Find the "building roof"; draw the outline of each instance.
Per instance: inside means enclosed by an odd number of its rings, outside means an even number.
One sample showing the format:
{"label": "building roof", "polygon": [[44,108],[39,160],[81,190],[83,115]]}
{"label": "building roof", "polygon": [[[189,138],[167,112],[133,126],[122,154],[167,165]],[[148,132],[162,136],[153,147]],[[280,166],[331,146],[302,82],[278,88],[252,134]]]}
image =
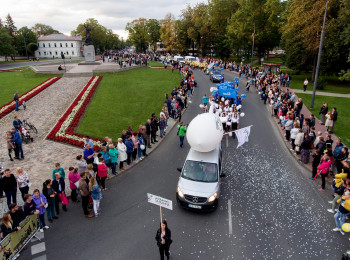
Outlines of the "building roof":
{"label": "building roof", "polygon": [[38,39],[38,41],[82,41],[82,37],[80,36],[69,36],[62,34],[52,34],[44,36],[39,36]]}

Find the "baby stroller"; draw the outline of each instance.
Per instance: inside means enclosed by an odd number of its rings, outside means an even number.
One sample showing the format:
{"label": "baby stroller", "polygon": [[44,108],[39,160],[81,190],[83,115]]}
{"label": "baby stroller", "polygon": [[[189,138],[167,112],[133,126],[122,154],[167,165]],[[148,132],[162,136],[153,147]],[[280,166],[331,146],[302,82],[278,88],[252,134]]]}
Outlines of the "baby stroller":
{"label": "baby stroller", "polygon": [[27,129],[22,125],[19,130],[19,132],[21,136],[22,141],[24,141],[26,143],[31,142],[29,141],[33,142],[33,138],[32,138],[28,129]]}

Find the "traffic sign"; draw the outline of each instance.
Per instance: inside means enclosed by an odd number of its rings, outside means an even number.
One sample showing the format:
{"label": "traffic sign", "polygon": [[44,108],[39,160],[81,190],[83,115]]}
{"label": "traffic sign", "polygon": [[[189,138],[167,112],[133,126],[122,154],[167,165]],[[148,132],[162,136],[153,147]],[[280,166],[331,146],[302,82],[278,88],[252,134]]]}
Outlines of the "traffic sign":
{"label": "traffic sign", "polygon": [[173,209],[172,205],[172,201],[155,195],[148,193],[147,194],[148,202],[154,204],[168,209],[171,210]]}

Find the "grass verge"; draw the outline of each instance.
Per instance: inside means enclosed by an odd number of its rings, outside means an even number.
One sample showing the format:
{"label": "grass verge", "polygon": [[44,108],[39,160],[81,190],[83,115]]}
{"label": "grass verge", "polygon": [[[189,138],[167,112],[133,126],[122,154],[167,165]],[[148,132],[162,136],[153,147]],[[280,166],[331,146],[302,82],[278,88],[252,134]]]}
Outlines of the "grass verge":
{"label": "grass verge", "polygon": [[164,64],[160,62],[150,61],[149,62],[149,66],[154,67],[164,67]]}
{"label": "grass verge", "polygon": [[350,98],[329,97],[327,96],[316,96],[315,98],[314,109],[311,110],[310,107],[312,96],[311,94],[305,94],[297,93],[298,97],[302,98],[304,103],[309,109],[316,117],[320,118],[318,114],[323,103],[327,101],[329,109],[336,107],[338,112],[338,119],[335,124],[335,133],[342,141],[345,144],[349,147],[350,145],[350,133],[348,130],[350,127],[350,114],[348,113]]}
{"label": "grass verge", "polygon": [[37,74],[29,69],[23,71],[9,72],[0,72],[0,83],[1,81],[0,90],[1,93],[0,98],[0,107],[11,101],[16,90],[19,96],[38,85],[49,78],[57,76],[55,75],[41,74]]}
{"label": "grass verge", "polygon": [[121,135],[121,131],[131,125],[136,132],[139,125],[146,123],[146,120],[151,117],[151,113],[156,113],[158,117],[165,100],[165,93],[170,93],[174,86],[178,86],[182,77],[177,73],[173,73],[169,70],[152,69],[147,67],[144,67],[121,72],[109,73],[99,73],[103,78],[81,120],[76,133],[102,138],[109,135],[115,142]]}

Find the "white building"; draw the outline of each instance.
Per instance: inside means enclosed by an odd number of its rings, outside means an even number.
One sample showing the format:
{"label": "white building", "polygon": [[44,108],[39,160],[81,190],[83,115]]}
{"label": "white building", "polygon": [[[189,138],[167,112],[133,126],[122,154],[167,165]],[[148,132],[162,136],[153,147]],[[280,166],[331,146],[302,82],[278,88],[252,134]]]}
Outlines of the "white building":
{"label": "white building", "polygon": [[75,57],[83,57],[83,44],[81,36],[67,36],[63,34],[53,34],[45,36],[38,36],[38,49],[35,53],[35,57],[42,58],[61,58],[61,53],[62,51],[66,58]]}

